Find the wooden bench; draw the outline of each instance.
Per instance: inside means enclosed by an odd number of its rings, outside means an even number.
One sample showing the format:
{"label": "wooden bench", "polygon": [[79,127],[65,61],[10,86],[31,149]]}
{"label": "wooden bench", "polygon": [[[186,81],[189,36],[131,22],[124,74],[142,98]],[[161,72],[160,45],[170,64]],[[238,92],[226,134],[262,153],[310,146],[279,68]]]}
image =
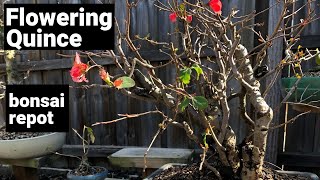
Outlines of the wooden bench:
{"label": "wooden bench", "polygon": [[[151,148],[146,157],[146,161],[147,168],[144,176],[146,176],[156,169],[159,168],[165,164],[172,163],[187,163],[190,161],[193,151],[189,149],[162,148]],[[115,166],[127,168],[131,167],[138,168],[144,168],[145,166],[144,159],[144,155],[147,149],[148,148],[124,148],[112,154],[108,157],[110,163]]]}

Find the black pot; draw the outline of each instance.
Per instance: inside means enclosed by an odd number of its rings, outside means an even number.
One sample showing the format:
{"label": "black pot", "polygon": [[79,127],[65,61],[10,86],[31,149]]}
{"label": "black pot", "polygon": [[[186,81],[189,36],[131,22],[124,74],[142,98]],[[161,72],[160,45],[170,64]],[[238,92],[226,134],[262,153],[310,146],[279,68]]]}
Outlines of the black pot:
{"label": "black pot", "polygon": [[277,170],[276,172],[280,173],[281,174],[297,175],[298,175],[302,176],[307,177],[312,180],[319,180],[319,178],[316,174],[307,172],[291,171],[285,171]]}
{"label": "black pot", "polygon": [[[157,170],[151,174],[146,178],[143,180],[152,180],[152,179],[163,171],[172,167],[181,166],[185,166],[186,164],[173,163],[169,163],[164,165]],[[312,180],[320,180],[318,176],[315,174],[307,172],[288,171],[283,171],[277,170],[276,172],[285,174],[294,175],[298,175],[302,176],[307,177]]]}

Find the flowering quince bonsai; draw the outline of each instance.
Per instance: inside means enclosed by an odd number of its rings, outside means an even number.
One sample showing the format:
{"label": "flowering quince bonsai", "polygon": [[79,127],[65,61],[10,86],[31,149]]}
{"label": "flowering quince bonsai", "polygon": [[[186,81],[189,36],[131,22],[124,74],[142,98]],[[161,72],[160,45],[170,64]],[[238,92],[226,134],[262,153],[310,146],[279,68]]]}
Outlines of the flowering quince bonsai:
{"label": "flowering quince bonsai", "polygon": [[[93,62],[88,64],[81,63],[79,55],[76,54],[75,63],[70,72],[73,82],[86,82],[85,74],[93,68],[99,68],[99,74],[102,80],[110,87],[121,89],[121,92],[129,97],[167,107],[169,116],[157,109],[132,115],[122,114],[118,116],[126,116],[120,119],[133,118],[148,114],[159,114],[164,119],[159,125],[159,129],[151,142],[150,147],[159,134],[165,130],[170,125],[183,129],[188,137],[203,151],[199,167],[200,171],[204,166],[212,171],[218,180],[224,178],[224,171],[219,172],[221,167],[211,167],[207,154],[214,150],[219,159],[221,166],[230,170],[232,176],[246,180],[255,180],[263,178],[263,167],[267,141],[268,130],[274,129],[283,125],[272,127],[271,122],[274,116],[272,107],[278,107],[279,104],[270,105],[266,98],[273,86],[279,79],[279,75],[284,67],[291,66],[301,61],[306,61],[317,56],[319,52],[311,50],[306,51],[303,58],[295,58],[292,48],[297,42],[300,34],[305,26],[314,20],[316,11],[303,8],[312,8],[314,1],[308,0],[307,4],[292,12],[288,11],[294,1],[277,1],[276,5],[270,8],[283,8],[276,22],[280,25],[268,30],[271,34],[263,35],[253,28],[261,23],[250,24],[256,16],[255,11],[248,15],[237,15],[239,11],[232,9],[226,16],[222,16],[222,2],[218,0],[211,0],[205,5],[202,0],[192,2],[185,0],[181,1],[171,0],[166,1],[156,0],[155,6],[168,13],[167,21],[171,21],[176,28],[174,33],[169,33],[169,42],[160,42],[147,35],[143,37],[136,35],[132,37],[126,33],[130,33],[132,8],[138,6],[139,1],[126,0],[126,16],[124,27],[119,27],[117,22],[117,40],[116,47],[118,54],[111,50],[94,55],[99,56],[106,56],[111,58],[124,75],[111,75],[102,67]],[[143,41],[156,46],[168,57],[169,61],[157,66],[139,52],[144,48],[138,43]],[[266,62],[266,55],[274,41],[279,39],[283,40],[285,56],[282,60],[274,58],[272,62],[273,68],[265,68],[265,73],[257,73]],[[231,111],[237,111],[246,125],[246,129],[238,129],[237,131],[245,131],[245,138],[239,140],[230,122],[237,120],[231,117]],[[258,36],[260,44],[251,52],[241,42],[243,33],[248,33],[248,29]],[[157,73],[167,66],[175,72],[170,83],[165,83]],[[290,25],[286,21],[299,11],[307,12],[304,16],[305,20],[301,23]],[[266,89],[260,88],[260,80],[266,78],[268,83]],[[107,125],[119,120],[98,122],[93,125],[103,124]],[[132,53],[125,54],[123,48],[125,44]],[[235,84],[239,84],[238,89],[234,89]],[[251,107],[248,113],[247,104]],[[88,57],[95,53],[87,53]],[[239,101],[232,101],[235,97]]]}

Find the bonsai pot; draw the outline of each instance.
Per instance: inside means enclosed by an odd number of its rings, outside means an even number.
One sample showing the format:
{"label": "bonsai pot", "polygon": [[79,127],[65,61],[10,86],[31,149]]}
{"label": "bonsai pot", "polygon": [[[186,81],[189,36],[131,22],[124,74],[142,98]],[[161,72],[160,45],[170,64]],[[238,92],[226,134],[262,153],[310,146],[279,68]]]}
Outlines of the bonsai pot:
{"label": "bonsai pot", "polygon": [[[288,100],[294,102],[299,102],[300,99],[304,99],[309,98],[304,102],[316,101],[320,99],[320,77],[302,77],[300,81],[297,85],[297,89],[295,90],[289,98]],[[288,78],[282,78],[282,86],[285,93],[285,94],[290,91],[290,90],[295,84],[298,79],[299,78],[294,77],[290,77]]]}
{"label": "bonsai pot", "polygon": [[151,180],[163,171],[164,171],[170,168],[178,166],[185,166],[188,164],[173,163],[170,163],[166,164],[161,167],[155,171],[143,180]]}
{"label": "bonsai pot", "polygon": [[[311,112],[316,113],[320,113],[320,108],[316,106],[320,103],[315,101],[319,101],[320,97],[320,77],[302,77],[299,83],[296,85],[296,89],[288,99],[289,102],[293,103],[292,107],[296,110],[304,112],[307,111],[311,110]],[[298,78],[294,77],[289,77],[291,78],[283,78],[281,79],[282,87],[282,92],[285,97],[289,91],[294,87]],[[310,102],[314,101],[317,103],[312,103]],[[303,103],[299,101],[304,100]],[[310,103],[312,104],[307,104]]]}
{"label": "bonsai pot", "polygon": [[23,159],[39,157],[49,154],[56,151],[62,147],[65,142],[66,134],[67,133],[61,133],[55,132],[53,133],[47,134],[35,137],[29,138],[20,139],[12,140],[0,140],[0,159]]}
{"label": "bonsai pot", "polygon": [[70,180],[103,180],[107,177],[108,173],[108,170],[107,169],[103,167],[98,167],[104,169],[100,172],[92,175],[80,176],[72,174],[72,171],[70,171],[67,175],[67,179]]}
{"label": "bonsai pot", "polygon": [[[277,170],[276,172],[280,174],[297,175],[305,177],[311,180],[319,180],[319,177],[315,174],[307,172],[288,171],[283,171]],[[172,167],[181,166],[186,166],[186,164],[173,163],[169,163],[164,165],[160,168],[151,174],[146,178],[143,180],[151,180],[163,171]]]}
{"label": "bonsai pot", "polygon": [[277,170],[278,173],[282,174],[297,175],[303,176],[308,178],[312,180],[319,180],[319,177],[315,174],[307,172],[291,171],[285,171]]}

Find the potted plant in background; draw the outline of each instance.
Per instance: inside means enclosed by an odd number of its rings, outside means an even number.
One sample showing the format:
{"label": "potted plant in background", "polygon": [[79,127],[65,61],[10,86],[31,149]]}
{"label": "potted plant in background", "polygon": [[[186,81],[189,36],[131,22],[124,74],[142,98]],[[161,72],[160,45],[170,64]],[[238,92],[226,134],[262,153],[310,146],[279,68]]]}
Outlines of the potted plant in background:
{"label": "potted plant in background", "polygon": [[108,173],[108,171],[106,168],[97,166],[92,166],[89,164],[87,154],[88,156],[89,147],[91,143],[94,143],[95,139],[95,137],[92,128],[85,126],[84,127],[82,133],[82,137],[74,128],[73,130],[82,141],[83,150],[83,154],[80,160],[81,160],[80,165],[75,169],[71,171],[67,174],[67,179],[70,180],[102,180],[107,177]]}
{"label": "potted plant in background", "polygon": [[[281,82],[282,82],[283,91],[286,97],[285,98],[293,107],[293,109],[304,112],[309,111],[316,113],[320,113],[320,82],[320,56],[319,51],[320,50],[316,49],[317,56],[315,58],[316,67],[310,69],[305,73],[302,71],[300,63],[304,61],[304,54],[301,46],[299,44],[297,53],[295,54],[295,58],[296,62],[292,64],[291,69],[289,67],[289,75],[291,74],[290,71],[292,69],[294,76],[290,77],[282,78]],[[310,51],[307,48],[306,51]]]}

